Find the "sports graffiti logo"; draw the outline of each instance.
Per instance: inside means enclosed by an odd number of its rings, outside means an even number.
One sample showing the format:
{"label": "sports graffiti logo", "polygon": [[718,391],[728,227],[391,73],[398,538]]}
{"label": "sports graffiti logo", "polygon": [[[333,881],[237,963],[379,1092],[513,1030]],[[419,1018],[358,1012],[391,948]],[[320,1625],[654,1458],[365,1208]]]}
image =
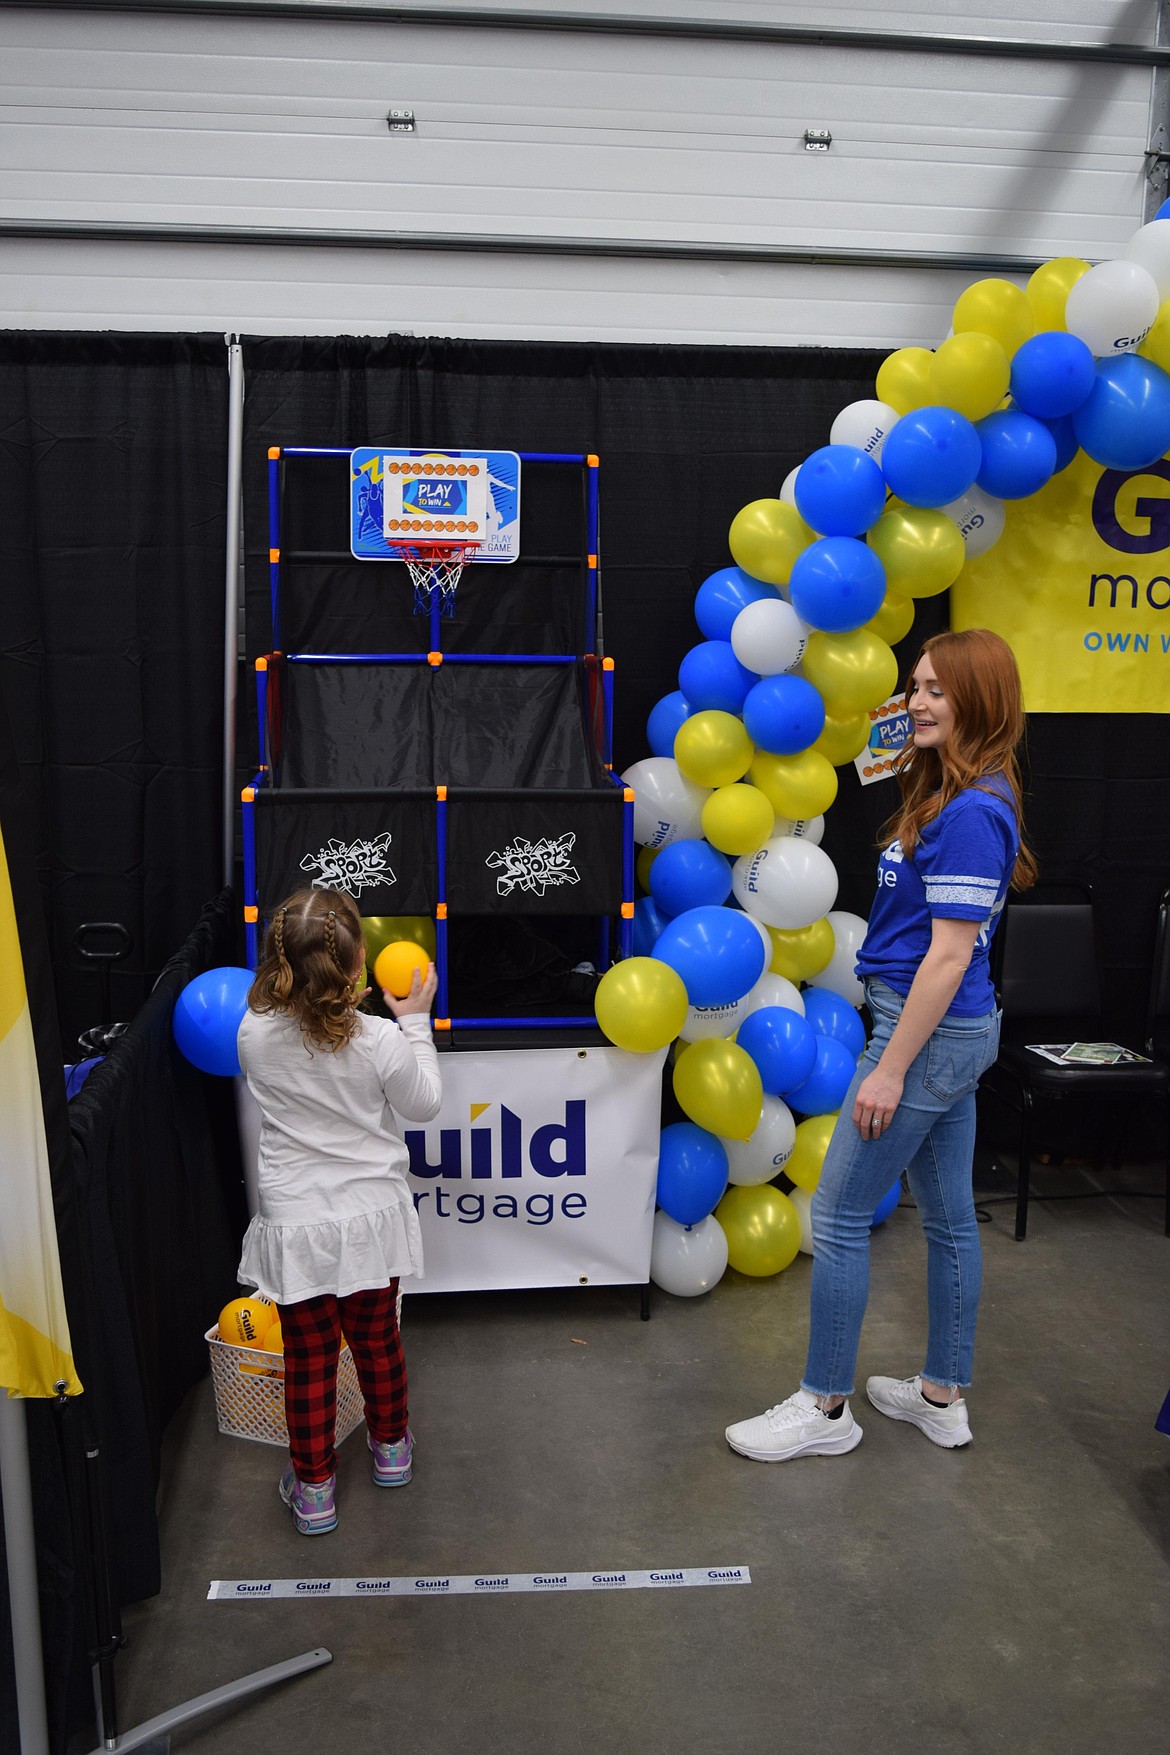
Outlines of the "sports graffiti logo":
{"label": "sports graffiti logo", "polygon": [[543,838],[534,844],[518,836],[509,847],[491,854],[485,862],[488,867],[502,873],[497,879],[497,893],[505,898],[517,889],[541,897],[550,886],[575,885],[580,882],[579,874],[570,861],[576,837],[574,832],[568,832],[557,839]]}
{"label": "sports graffiti logo", "polygon": [[314,874],[311,887],[337,889],[356,897],[367,887],[394,884],[397,880],[388,860],[388,851],[392,836],[389,831],[371,840],[356,840],[348,845],[334,836],[314,854],[307,855],[300,861],[300,870]]}

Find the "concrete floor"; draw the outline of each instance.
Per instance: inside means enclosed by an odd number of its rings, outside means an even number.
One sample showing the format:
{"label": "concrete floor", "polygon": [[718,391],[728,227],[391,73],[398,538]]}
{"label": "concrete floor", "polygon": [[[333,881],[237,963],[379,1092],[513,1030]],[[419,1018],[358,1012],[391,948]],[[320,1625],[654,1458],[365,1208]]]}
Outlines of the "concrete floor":
{"label": "concrete floor", "polygon": [[[1013,1242],[1011,1205],[990,1206],[971,1448],[948,1454],[854,1399],[866,1437],[851,1455],[761,1467],[729,1452],[722,1429],[795,1389],[804,1360],[810,1263],[805,1256],[771,1282],[731,1274],[703,1300],[654,1295],[652,1321],[640,1322],[635,1288],[407,1298],[404,1320],[417,1447],[416,1478],[406,1490],[378,1494],[368,1482],[363,1428],[341,1448],[338,1532],[311,1542],[297,1536],[276,1492],[280,1452],[217,1434],[208,1382],[194,1392],[170,1431],[162,1498],[165,1588],[159,1598],[128,1611],[118,1681],[124,1731],[189,1696],[321,1644],[333,1664],[172,1733],[174,1755],[332,1755],[372,1746],[436,1755],[505,1750],[511,1755],[867,1750],[950,1755],[1147,1752],[1168,1748],[1167,1656],[1170,1645],[1170,1441],[1152,1426],[1170,1382],[1169,1249],[1158,1201],[1115,1197],[1033,1205],[1027,1243]],[[748,1565],[750,1587],[430,1600],[206,1602],[212,1578],[579,1571]],[[914,1211],[904,1206],[875,1236],[873,1287],[858,1372],[913,1373],[922,1348],[924,1250]],[[1039,1172],[1040,1188],[1087,1189],[1085,1172]],[[1158,1185],[1153,1169],[1131,1173],[1131,1187]]]}

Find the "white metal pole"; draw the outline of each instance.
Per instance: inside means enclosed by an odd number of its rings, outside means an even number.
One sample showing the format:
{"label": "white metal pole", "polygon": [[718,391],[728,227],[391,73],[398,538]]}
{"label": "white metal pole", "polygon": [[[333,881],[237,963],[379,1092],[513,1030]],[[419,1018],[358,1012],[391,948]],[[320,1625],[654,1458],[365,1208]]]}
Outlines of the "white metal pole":
{"label": "white metal pole", "polygon": [[234,872],[235,776],[235,747],[239,622],[239,571],[242,518],[242,456],[244,401],[244,376],[241,344],[228,337],[229,400],[227,446],[227,480],[224,623],[223,792],[222,808],[223,860],[223,882],[230,885]]}
{"label": "white metal pole", "polygon": [[21,1755],[48,1755],[49,1747],[44,1678],[39,1596],[25,1402],[0,1392],[0,1481],[2,1485],[9,1597],[11,1607],[12,1639]]}

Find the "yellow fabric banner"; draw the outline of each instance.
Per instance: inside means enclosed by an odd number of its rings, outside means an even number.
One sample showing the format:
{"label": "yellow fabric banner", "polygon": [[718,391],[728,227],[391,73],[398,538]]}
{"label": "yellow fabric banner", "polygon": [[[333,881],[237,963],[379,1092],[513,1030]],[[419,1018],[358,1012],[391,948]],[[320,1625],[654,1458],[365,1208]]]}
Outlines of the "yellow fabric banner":
{"label": "yellow fabric banner", "polygon": [[15,907],[2,835],[0,839],[0,1184],[0,1385],[11,1395],[51,1399],[63,1385],[66,1394],[80,1394],[81,1386],[73,1362],[62,1284],[37,1060],[26,990]]}
{"label": "yellow fabric banner", "polygon": [[1139,471],[1108,470],[1081,454],[1032,498],[1008,506],[1005,532],[987,553],[969,562],[952,590],[951,619],[953,628],[987,627],[999,633],[1013,648],[1021,671],[1026,709],[1031,712],[1092,713],[1145,713],[1170,711],[1170,462],[1159,461]]}

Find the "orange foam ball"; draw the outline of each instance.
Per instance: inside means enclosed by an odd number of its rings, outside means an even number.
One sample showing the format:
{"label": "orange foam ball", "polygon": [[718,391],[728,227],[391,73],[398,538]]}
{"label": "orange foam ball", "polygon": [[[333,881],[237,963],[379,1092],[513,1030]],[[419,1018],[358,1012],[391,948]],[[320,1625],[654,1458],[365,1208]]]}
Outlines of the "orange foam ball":
{"label": "orange foam ball", "polygon": [[219,1339],[231,1345],[260,1348],[274,1316],[274,1307],[265,1299],[255,1296],[236,1298],[223,1307],[218,1318]]}
{"label": "orange foam ball", "polygon": [[398,998],[404,998],[410,993],[415,969],[419,970],[424,980],[431,960],[426,951],[414,941],[398,940],[384,947],[379,953],[374,965],[374,979],[378,986]]}

